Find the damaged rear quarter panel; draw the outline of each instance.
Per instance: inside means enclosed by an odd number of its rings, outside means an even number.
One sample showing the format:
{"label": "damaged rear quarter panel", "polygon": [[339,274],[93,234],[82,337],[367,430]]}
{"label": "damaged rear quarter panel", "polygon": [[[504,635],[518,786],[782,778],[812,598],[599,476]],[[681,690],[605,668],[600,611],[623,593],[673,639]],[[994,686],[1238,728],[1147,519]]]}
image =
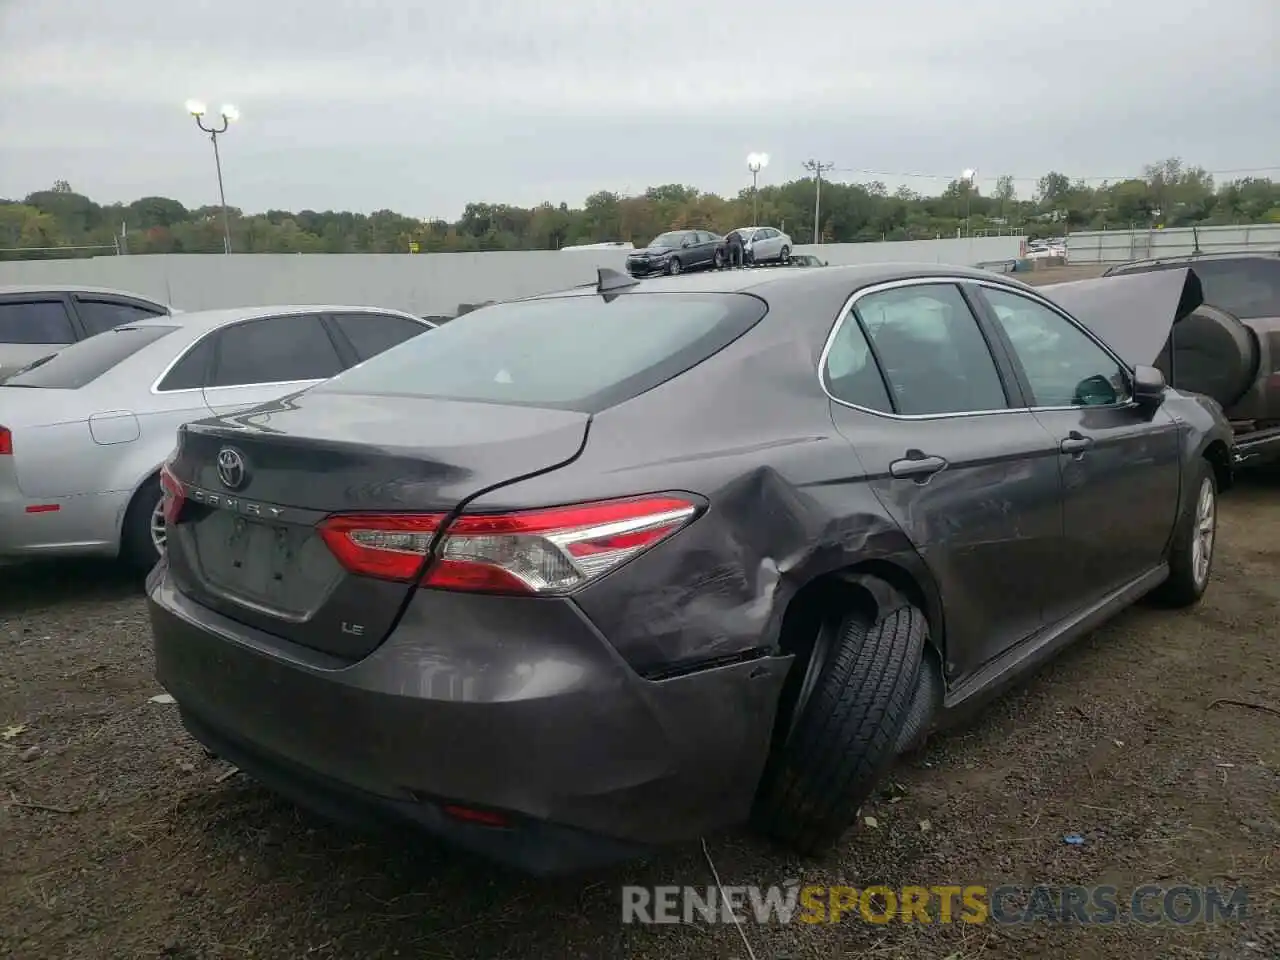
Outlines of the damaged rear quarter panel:
{"label": "damaged rear quarter panel", "polygon": [[863,482],[863,470],[851,445],[834,429],[828,402],[816,378],[820,346],[847,293],[829,303],[829,319],[800,330],[772,300],[770,314],[751,332],[684,375],[594,417],[582,456],[561,469],[496,490],[467,505],[473,511],[517,509],[648,493],[686,491],[705,497],[710,506],[690,527],[572,596],[600,631],[638,672],[650,675],[774,648],[787,602],[811,578],[866,560],[905,556],[918,561],[913,547]]}

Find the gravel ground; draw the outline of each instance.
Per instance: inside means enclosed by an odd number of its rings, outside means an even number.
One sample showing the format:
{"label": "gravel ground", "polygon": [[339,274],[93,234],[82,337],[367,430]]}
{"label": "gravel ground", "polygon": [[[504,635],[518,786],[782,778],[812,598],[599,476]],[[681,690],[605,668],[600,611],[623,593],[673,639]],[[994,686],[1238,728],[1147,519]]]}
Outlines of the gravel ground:
{"label": "gravel ground", "polygon": [[944,960],[979,958],[1263,958],[1280,956],[1280,722],[1279,706],[1280,474],[1248,478],[1223,499],[1218,559],[1209,595],[1194,611],[1172,612],[1137,606],[1067,652],[1030,681],[898,766],[887,789],[836,852],[822,862],[795,861],[738,834],[709,839],[708,854],[724,884],[958,884],[1115,884],[1125,895],[1143,883],[1248,886],[1250,916],[1216,924],[1138,926],[907,924],[872,925],[851,917],[837,925],[623,925],[619,886],[712,883],[708,860],[698,844],[607,872],[547,882],[523,878],[417,839],[356,834],[301,813],[204,754],[183,732],[170,705],[158,704],[140,586],[105,565],[0,568],[0,956],[38,960],[153,957],[208,958],[679,958],[693,960],[865,957]]}

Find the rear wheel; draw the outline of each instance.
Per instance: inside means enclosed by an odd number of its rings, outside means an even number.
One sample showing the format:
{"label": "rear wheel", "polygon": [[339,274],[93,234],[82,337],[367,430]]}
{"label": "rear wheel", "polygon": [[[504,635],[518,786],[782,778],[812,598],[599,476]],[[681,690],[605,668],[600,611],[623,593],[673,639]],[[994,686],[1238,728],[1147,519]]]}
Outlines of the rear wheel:
{"label": "rear wheel", "polygon": [[780,252],[779,261],[781,264],[785,264],[790,261],[791,253],[790,248],[786,246],[783,246]]}
{"label": "rear wheel", "polygon": [[725,260],[724,253],[722,250],[717,249],[714,254],[713,261],[714,268],[718,270],[723,268]]}
{"label": "rear wheel", "polygon": [[775,747],[758,792],[753,819],[758,830],[803,854],[815,854],[835,844],[854,820],[859,809],[895,757],[917,688],[927,630],[923,613],[906,604],[873,621],[863,613],[848,613],[835,631],[825,661],[815,665],[817,674],[788,735]]}
{"label": "rear wheel", "polygon": [[1151,593],[1151,597],[1160,604],[1171,607],[1184,607],[1193,605],[1201,599],[1208,586],[1216,541],[1217,499],[1216,477],[1211,464],[1201,459],[1199,470],[1192,482],[1195,493],[1179,521],[1170,550],[1169,561],[1170,573],[1168,579]]}
{"label": "rear wheel", "polygon": [[126,563],[142,572],[149,571],[159,559],[165,547],[165,529],[161,503],[161,490],[158,477],[152,477],[143,484],[135,494],[125,515],[122,531],[120,556]]}

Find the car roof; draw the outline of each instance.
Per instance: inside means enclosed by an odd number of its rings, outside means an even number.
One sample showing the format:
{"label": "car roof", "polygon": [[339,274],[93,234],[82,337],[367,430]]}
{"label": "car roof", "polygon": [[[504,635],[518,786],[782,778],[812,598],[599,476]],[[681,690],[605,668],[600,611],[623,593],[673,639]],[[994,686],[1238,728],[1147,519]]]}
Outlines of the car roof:
{"label": "car roof", "polygon": [[56,293],[76,293],[106,295],[124,297],[164,306],[164,302],[155,298],[125,290],[87,285],[49,283],[51,284],[0,284],[0,295],[30,295]]}
{"label": "car roof", "polygon": [[1166,265],[1179,266],[1207,260],[1262,259],[1272,260],[1280,257],[1280,250],[1265,251],[1261,250],[1222,251],[1172,255],[1137,260],[1113,265],[1108,269],[1108,273],[1118,273]]}
{"label": "car roof", "polygon": [[[640,293],[751,293],[768,301],[771,296],[810,292],[818,294],[842,290],[849,294],[862,287],[897,280],[938,276],[966,278],[1000,283],[1014,288],[1035,291],[1032,287],[1004,275],[973,267],[933,263],[877,263],[829,267],[819,272],[760,269],[698,272],[640,280],[625,290]],[[570,295],[587,296],[596,295],[595,283],[524,299],[537,299]]]}
{"label": "car roof", "polygon": [[[239,321],[290,315],[332,313],[357,313],[364,312],[390,314],[413,320],[425,326],[430,324],[422,318],[399,310],[366,305],[327,305],[308,304],[304,305],[276,305],[254,306],[185,312],[180,315],[182,329],[194,331],[205,331]],[[174,325],[174,317],[155,317],[130,322],[129,326]]]}

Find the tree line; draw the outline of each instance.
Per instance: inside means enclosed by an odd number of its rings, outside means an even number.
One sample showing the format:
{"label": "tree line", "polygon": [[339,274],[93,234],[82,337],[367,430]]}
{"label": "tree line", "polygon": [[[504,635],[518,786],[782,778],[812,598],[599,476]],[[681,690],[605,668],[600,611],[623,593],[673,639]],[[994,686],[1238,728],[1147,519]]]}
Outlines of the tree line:
{"label": "tree line", "polygon": [[[238,253],[388,253],[555,249],[574,244],[621,240],[642,245],[666,229],[699,228],[721,232],[752,223],[753,200],[758,206],[760,223],[781,227],[801,243],[814,239],[815,180],[807,177],[726,198],[677,183],[652,187],[637,197],[602,191],[589,196],[581,207],[547,203],[532,208],[477,202],[468,204],[457,221],[421,220],[384,209],[367,214],[340,211],[270,210],[255,215],[229,207],[232,250]],[[883,182],[821,182],[820,230],[824,242],[864,242],[1023,232],[1034,238],[1090,229],[1280,222],[1280,182],[1254,176],[1216,184],[1211,173],[1173,158],[1145,167],[1140,177],[1092,185],[1055,171],[1041,177],[1032,197],[1019,197],[1013,176],[999,177],[990,193],[964,181],[953,181],[937,196],[902,187],[891,192]],[[0,200],[0,259],[68,257],[123,253],[222,253],[223,246],[222,210],[212,205],[189,208],[170,198],[149,195],[129,203],[99,204],[61,180],[20,200]]]}

